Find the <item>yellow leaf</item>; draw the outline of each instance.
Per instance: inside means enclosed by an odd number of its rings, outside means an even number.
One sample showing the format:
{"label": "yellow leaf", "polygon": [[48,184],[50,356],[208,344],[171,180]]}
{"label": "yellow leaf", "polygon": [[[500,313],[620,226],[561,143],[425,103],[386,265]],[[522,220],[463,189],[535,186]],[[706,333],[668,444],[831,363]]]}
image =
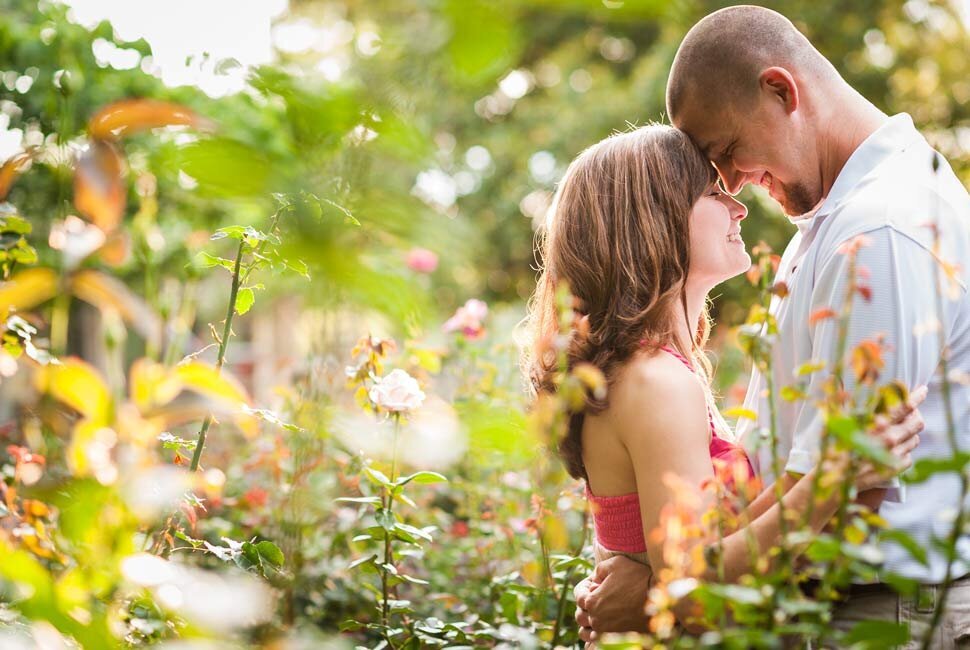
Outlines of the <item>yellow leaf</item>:
{"label": "yellow leaf", "polygon": [[526,583],[533,586],[540,586],[543,582],[542,576],[543,572],[539,562],[534,560],[524,565],[522,568],[521,574]]}
{"label": "yellow leaf", "polygon": [[727,410],[723,412],[723,416],[729,418],[748,419],[754,421],[759,417],[755,411],[741,407],[735,407]]}
{"label": "yellow leaf", "polygon": [[246,405],[249,401],[247,393],[240,383],[230,375],[221,373],[214,367],[198,361],[192,361],[175,367],[176,375],[181,381],[184,387],[192,390],[211,398],[227,400]]}
{"label": "yellow leaf", "polygon": [[0,319],[5,319],[9,309],[27,310],[52,298],[57,292],[57,274],[50,268],[30,268],[15,274],[6,282],[0,284]]}
{"label": "yellow leaf", "polygon": [[855,526],[850,526],[845,529],[845,537],[848,542],[855,545],[860,545],[865,541],[867,534],[862,530]]}
{"label": "yellow leaf", "polygon": [[155,406],[166,404],[175,398],[182,389],[182,382],[174,370],[166,367],[147,358],[142,358],[135,361],[131,367],[129,384],[131,398],[140,411],[145,412]]}
{"label": "yellow leaf", "polygon": [[69,465],[75,476],[88,476],[92,473],[88,450],[89,445],[96,440],[98,432],[104,427],[100,424],[96,423],[91,420],[82,420],[76,424],[73,430],[71,440],[67,450],[66,457]]}
{"label": "yellow leaf", "polygon": [[49,394],[81,414],[87,419],[100,426],[105,426],[111,420],[112,404],[110,391],[95,368],[78,358],[70,357],[58,362],[39,367],[34,378],[39,391]]}
{"label": "yellow leaf", "polygon": [[548,549],[559,550],[567,548],[568,544],[568,532],[561,518],[554,516],[547,516],[542,519],[542,534],[545,545]]}
{"label": "yellow leaf", "polygon": [[104,273],[86,268],[74,274],[71,279],[71,289],[75,296],[104,311],[115,310],[149,343],[156,347],[161,343],[162,324],[161,319],[144,300],[125,286],[123,282]]}

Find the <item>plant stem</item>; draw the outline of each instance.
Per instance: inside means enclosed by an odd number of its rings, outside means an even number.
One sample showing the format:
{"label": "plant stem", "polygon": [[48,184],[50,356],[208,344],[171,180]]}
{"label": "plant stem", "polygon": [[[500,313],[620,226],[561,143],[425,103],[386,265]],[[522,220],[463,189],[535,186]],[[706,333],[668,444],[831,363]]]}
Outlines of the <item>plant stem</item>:
{"label": "plant stem", "polygon": [[[956,559],[956,547],[962,533],[966,516],[966,499],[970,489],[970,481],[964,468],[959,474],[961,488],[957,514],[946,543],[946,553],[947,567],[929,627],[922,641],[922,650],[927,650],[931,647],[934,631],[940,624],[946,602],[953,580],[953,566]],[[940,350],[942,381],[941,387],[947,430],[947,438],[951,453],[955,456],[960,453],[952,407],[951,386],[949,376],[949,351],[946,341],[943,325],[943,289],[939,270],[936,270],[935,279],[938,342]],[[934,252],[940,257],[940,244],[939,223],[937,219],[934,229]]]}
{"label": "plant stem", "polygon": [[[231,326],[236,307],[236,301],[240,284],[240,268],[244,246],[244,241],[240,241],[237,251],[232,278],[231,290],[223,332],[221,337],[215,371],[219,372],[224,364],[229,339],[231,335]],[[205,419],[200,430],[190,467],[190,471],[194,472],[198,469],[208,430],[211,425],[213,418],[210,413]]]}
{"label": "plant stem", "polygon": [[[556,622],[553,631],[553,635],[550,644],[553,648],[558,646],[559,637],[564,621],[566,603],[572,577],[574,573],[575,567],[570,567],[567,571],[563,579],[561,587],[562,589],[558,598]],[[573,557],[577,557],[581,554],[587,539],[589,525],[588,516],[588,509],[584,509],[583,515],[582,532],[582,537]]]}
{"label": "plant stem", "polygon": [[[390,531],[384,530],[384,562],[381,568],[382,603],[382,625],[385,639],[391,649],[395,647],[389,633],[389,595],[390,587],[388,578],[389,568],[393,562],[393,551]],[[398,436],[400,428],[400,413],[394,413],[394,431],[390,478],[391,484],[396,480],[396,463]],[[393,489],[383,486],[382,503],[385,513],[385,517],[393,518]]]}

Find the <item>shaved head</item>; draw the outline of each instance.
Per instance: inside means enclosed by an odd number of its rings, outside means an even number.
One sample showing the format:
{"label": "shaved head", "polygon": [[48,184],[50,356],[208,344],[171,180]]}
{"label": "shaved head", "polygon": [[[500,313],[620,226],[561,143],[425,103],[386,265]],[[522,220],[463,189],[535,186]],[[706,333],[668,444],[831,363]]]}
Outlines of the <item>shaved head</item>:
{"label": "shaved head", "polygon": [[759,76],[764,69],[777,66],[810,78],[821,79],[838,74],[831,65],[794,26],[786,17],[774,11],[759,6],[743,5],[722,9],[703,18],[687,33],[676,54],[668,81],[666,98],[668,115],[673,122],[688,108],[712,112],[725,108],[743,108],[753,101],[759,86]]}

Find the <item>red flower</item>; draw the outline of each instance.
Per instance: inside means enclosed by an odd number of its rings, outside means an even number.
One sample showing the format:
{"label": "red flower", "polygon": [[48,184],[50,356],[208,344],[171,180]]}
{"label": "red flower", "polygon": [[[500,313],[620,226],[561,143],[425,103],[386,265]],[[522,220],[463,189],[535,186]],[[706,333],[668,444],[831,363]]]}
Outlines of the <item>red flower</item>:
{"label": "red flower", "polygon": [[247,506],[251,508],[256,508],[265,506],[268,502],[269,494],[267,491],[259,487],[252,487],[243,495],[243,499]]}

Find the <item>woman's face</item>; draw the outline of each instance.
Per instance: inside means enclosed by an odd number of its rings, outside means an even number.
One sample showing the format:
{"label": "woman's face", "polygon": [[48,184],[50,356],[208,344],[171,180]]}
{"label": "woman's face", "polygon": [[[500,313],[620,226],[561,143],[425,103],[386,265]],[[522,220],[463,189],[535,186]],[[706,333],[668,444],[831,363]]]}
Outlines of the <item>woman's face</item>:
{"label": "woman's face", "polygon": [[747,271],[751,262],[740,233],[742,220],[747,216],[747,210],[745,206],[720,189],[719,184],[713,184],[694,205],[689,216],[690,240],[690,266],[688,282],[706,291],[725,280]]}

